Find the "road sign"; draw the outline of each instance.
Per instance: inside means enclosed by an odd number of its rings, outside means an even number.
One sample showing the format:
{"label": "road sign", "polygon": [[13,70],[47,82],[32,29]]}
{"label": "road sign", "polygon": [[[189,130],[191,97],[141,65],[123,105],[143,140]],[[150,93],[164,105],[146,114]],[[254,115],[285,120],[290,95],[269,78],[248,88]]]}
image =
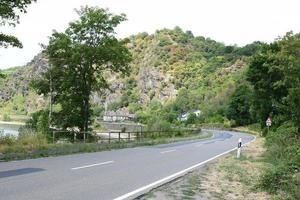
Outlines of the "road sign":
{"label": "road sign", "polygon": [[270,127],[272,124],[271,118],[269,117],[266,121],[266,126]]}

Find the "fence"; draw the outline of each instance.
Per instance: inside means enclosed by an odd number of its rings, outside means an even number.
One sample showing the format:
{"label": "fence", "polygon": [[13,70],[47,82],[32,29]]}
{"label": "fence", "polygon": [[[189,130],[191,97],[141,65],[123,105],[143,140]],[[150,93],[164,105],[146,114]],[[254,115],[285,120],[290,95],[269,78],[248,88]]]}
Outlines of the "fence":
{"label": "fence", "polygon": [[123,142],[138,141],[136,142],[142,141],[146,139],[165,138],[169,137],[173,137],[197,134],[201,132],[200,128],[196,129],[179,129],[168,131],[155,131],[123,132],[119,131],[97,132],[99,133],[91,132],[83,132],[61,131],[52,131],[53,143],[58,142],[74,142],[72,143],[79,142],[95,142],[102,143]]}

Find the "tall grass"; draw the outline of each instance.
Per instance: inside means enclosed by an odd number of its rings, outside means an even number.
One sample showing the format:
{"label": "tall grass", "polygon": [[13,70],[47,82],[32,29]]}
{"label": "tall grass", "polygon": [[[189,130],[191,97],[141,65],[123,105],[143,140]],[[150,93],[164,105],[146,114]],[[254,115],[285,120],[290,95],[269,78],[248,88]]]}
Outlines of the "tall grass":
{"label": "tall grass", "polygon": [[[145,138],[141,141],[133,140],[130,141],[112,142],[110,144],[106,142],[100,143],[65,143],[57,144],[59,143],[52,144],[48,143],[45,135],[36,133],[31,131],[23,132],[18,138],[14,137],[10,137],[5,140],[0,146],[0,160],[4,161],[25,159],[52,156],[64,155],[77,153],[90,152],[95,152],[123,148],[127,148],[139,146],[143,146],[161,144],[181,141],[199,139],[210,137],[212,133],[192,134],[185,134],[181,136],[175,137],[151,138]],[[2,141],[1,137],[0,141]]]}
{"label": "tall grass", "polygon": [[265,189],[271,193],[275,193],[280,195],[284,199],[300,199],[300,139],[298,131],[296,127],[291,123],[287,122],[276,130],[267,135],[266,139],[267,151],[265,156],[267,161],[271,163],[271,167],[266,170],[261,180],[261,187]]}

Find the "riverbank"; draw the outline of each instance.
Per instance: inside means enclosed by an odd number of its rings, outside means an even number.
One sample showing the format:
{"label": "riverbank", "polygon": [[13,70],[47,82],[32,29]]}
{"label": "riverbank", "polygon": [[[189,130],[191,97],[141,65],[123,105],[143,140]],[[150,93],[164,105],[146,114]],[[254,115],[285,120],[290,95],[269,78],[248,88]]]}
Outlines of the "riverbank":
{"label": "riverbank", "polygon": [[10,121],[0,121],[0,126],[1,124],[6,125],[21,125],[19,126],[25,125],[25,122]]}

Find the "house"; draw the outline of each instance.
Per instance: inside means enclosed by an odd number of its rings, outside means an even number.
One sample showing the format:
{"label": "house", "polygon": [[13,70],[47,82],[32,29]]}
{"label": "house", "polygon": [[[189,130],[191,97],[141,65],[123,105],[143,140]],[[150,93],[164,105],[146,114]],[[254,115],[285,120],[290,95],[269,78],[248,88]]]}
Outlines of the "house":
{"label": "house", "polygon": [[200,116],[202,112],[200,112],[202,111],[198,109],[195,109],[191,110],[187,112],[181,114],[176,118],[180,121],[186,121],[188,119],[189,115],[193,113],[198,117]]}
{"label": "house", "polygon": [[108,122],[127,121],[130,121],[134,119],[136,115],[120,111],[108,111],[106,112],[105,113],[103,117],[103,121]]}

